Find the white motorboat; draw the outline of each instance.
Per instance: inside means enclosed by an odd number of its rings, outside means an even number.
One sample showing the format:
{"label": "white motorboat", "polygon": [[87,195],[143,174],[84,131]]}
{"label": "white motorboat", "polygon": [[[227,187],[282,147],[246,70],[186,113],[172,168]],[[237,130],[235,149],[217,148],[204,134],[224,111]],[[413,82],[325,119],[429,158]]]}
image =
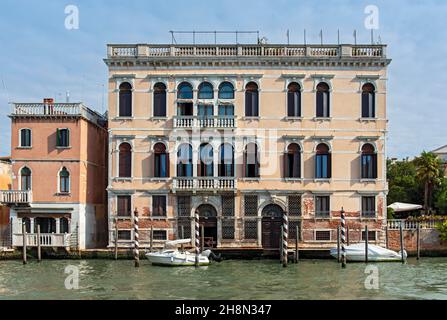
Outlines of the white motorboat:
{"label": "white motorboat", "polygon": [[[368,261],[375,262],[400,261],[402,260],[401,252],[396,252],[376,245],[368,244]],[[346,255],[346,260],[356,262],[365,262],[365,243],[359,243],[351,245],[345,247]],[[330,249],[330,253],[334,258],[338,258],[337,248]],[[408,258],[407,257],[407,253],[404,249],[404,259]]]}
{"label": "white motorboat", "polygon": [[[174,247],[182,244],[186,244],[191,243],[191,239],[182,239],[178,240],[170,241],[166,242],[165,247],[162,251],[158,252],[150,252],[146,253],[146,257],[153,265],[170,266],[194,266],[196,263],[196,254],[188,251],[181,251]],[[199,265],[204,266],[209,265],[210,262],[209,257],[212,251],[208,250],[204,250],[199,256]]]}

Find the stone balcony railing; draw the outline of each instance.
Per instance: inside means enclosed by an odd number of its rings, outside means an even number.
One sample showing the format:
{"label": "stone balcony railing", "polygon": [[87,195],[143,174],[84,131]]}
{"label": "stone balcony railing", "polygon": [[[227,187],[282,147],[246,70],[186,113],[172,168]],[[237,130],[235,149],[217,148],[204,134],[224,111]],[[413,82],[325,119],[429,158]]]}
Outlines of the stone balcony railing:
{"label": "stone balcony railing", "polygon": [[174,116],[174,128],[236,128],[236,117],[211,116],[207,117],[189,116]]}
{"label": "stone balcony railing", "polygon": [[32,191],[10,190],[4,190],[0,191],[0,204],[9,205],[29,205],[32,201]]}
{"label": "stone balcony railing", "polygon": [[190,177],[176,177],[173,179],[173,183],[172,187],[174,191],[232,191],[236,190],[237,186],[236,178],[232,177],[196,177],[198,178]]}
{"label": "stone balcony railing", "polygon": [[386,58],[386,45],[283,45],[245,45],[241,44],[235,45],[162,45],[144,44],[124,45],[110,44],[108,47],[108,58],[145,57],[250,57],[335,57],[376,58]]}
{"label": "stone balcony railing", "polygon": [[[63,247],[67,248],[70,247],[70,242],[71,234],[66,233],[62,234],[50,233],[41,233],[40,236],[40,245],[43,247]],[[26,245],[29,247],[38,247],[38,234],[32,233],[28,233],[25,235],[26,241]],[[12,247],[23,247],[23,233],[14,233],[12,239]]]}
{"label": "stone balcony railing", "polygon": [[444,220],[439,220],[433,219],[421,221],[420,222],[412,220],[398,219],[389,219],[387,222],[388,229],[391,230],[399,230],[400,228],[401,223],[402,225],[402,229],[405,230],[416,230],[419,223],[420,228],[423,229],[435,229],[438,223],[443,221]]}

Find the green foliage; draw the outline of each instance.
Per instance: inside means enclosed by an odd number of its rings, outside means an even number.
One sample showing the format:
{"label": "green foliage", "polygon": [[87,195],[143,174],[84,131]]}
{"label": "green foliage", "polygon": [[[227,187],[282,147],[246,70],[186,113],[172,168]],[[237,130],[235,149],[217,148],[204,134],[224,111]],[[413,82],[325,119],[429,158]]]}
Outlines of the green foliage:
{"label": "green foliage", "polygon": [[387,208],[387,219],[393,219],[395,218],[394,213],[394,209],[390,208]]}
{"label": "green foliage", "polygon": [[387,174],[389,185],[389,191],[387,199],[388,204],[391,204],[395,202],[418,203],[422,203],[423,197],[420,191],[420,187],[416,179],[416,167],[412,161],[397,161],[393,163],[389,160],[387,162]]}
{"label": "green foliage", "polygon": [[439,223],[437,225],[437,229],[440,233],[439,237],[440,237],[441,240],[446,241],[447,241],[447,220],[443,221],[445,222]]}

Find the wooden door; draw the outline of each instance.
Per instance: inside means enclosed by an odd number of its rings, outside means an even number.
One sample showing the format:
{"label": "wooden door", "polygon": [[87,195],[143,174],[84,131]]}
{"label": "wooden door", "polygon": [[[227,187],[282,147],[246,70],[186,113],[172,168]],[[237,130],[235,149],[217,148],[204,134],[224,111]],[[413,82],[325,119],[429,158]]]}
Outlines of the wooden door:
{"label": "wooden door", "polygon": [[270,249],[279,249],[281,233],[282,221],[281,219],[269,217],[264,217],[262,221],[262,244],[263,248]]}

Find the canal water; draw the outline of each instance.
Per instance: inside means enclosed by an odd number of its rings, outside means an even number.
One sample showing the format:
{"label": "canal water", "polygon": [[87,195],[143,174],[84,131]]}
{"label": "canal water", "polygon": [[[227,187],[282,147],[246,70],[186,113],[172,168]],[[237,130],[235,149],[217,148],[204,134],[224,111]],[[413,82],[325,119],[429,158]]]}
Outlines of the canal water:
{"label": "canal water", "polygon": [[[266,299],[270,300],[289,299],[447,299],[447,258],[423,258],[419,261],[410,258],[405,265],[394,263],[368,264],[377,267],[376,271],[366,270],[365,263],[356,263],[348,264],[347,269],[342,270],[334,260],[303,260],[284,269],[277,260],[229,260],[196,269],[192,267],[174,268],[151,266],[148,261],[142,260],[140,269],[134,268],[133,261],[91,260],[45,260],[39,264],[32,260],[25,266],[19,261],[0,261],[0,299],[250,299]],[[79,270],[79,289],[67,290],[65,284],[73,285],[72,278],[67,281],[67,276],[74,275],[72,270]],[[366,289],[365,281],[370,284],[378,283],[379,289]]]}

